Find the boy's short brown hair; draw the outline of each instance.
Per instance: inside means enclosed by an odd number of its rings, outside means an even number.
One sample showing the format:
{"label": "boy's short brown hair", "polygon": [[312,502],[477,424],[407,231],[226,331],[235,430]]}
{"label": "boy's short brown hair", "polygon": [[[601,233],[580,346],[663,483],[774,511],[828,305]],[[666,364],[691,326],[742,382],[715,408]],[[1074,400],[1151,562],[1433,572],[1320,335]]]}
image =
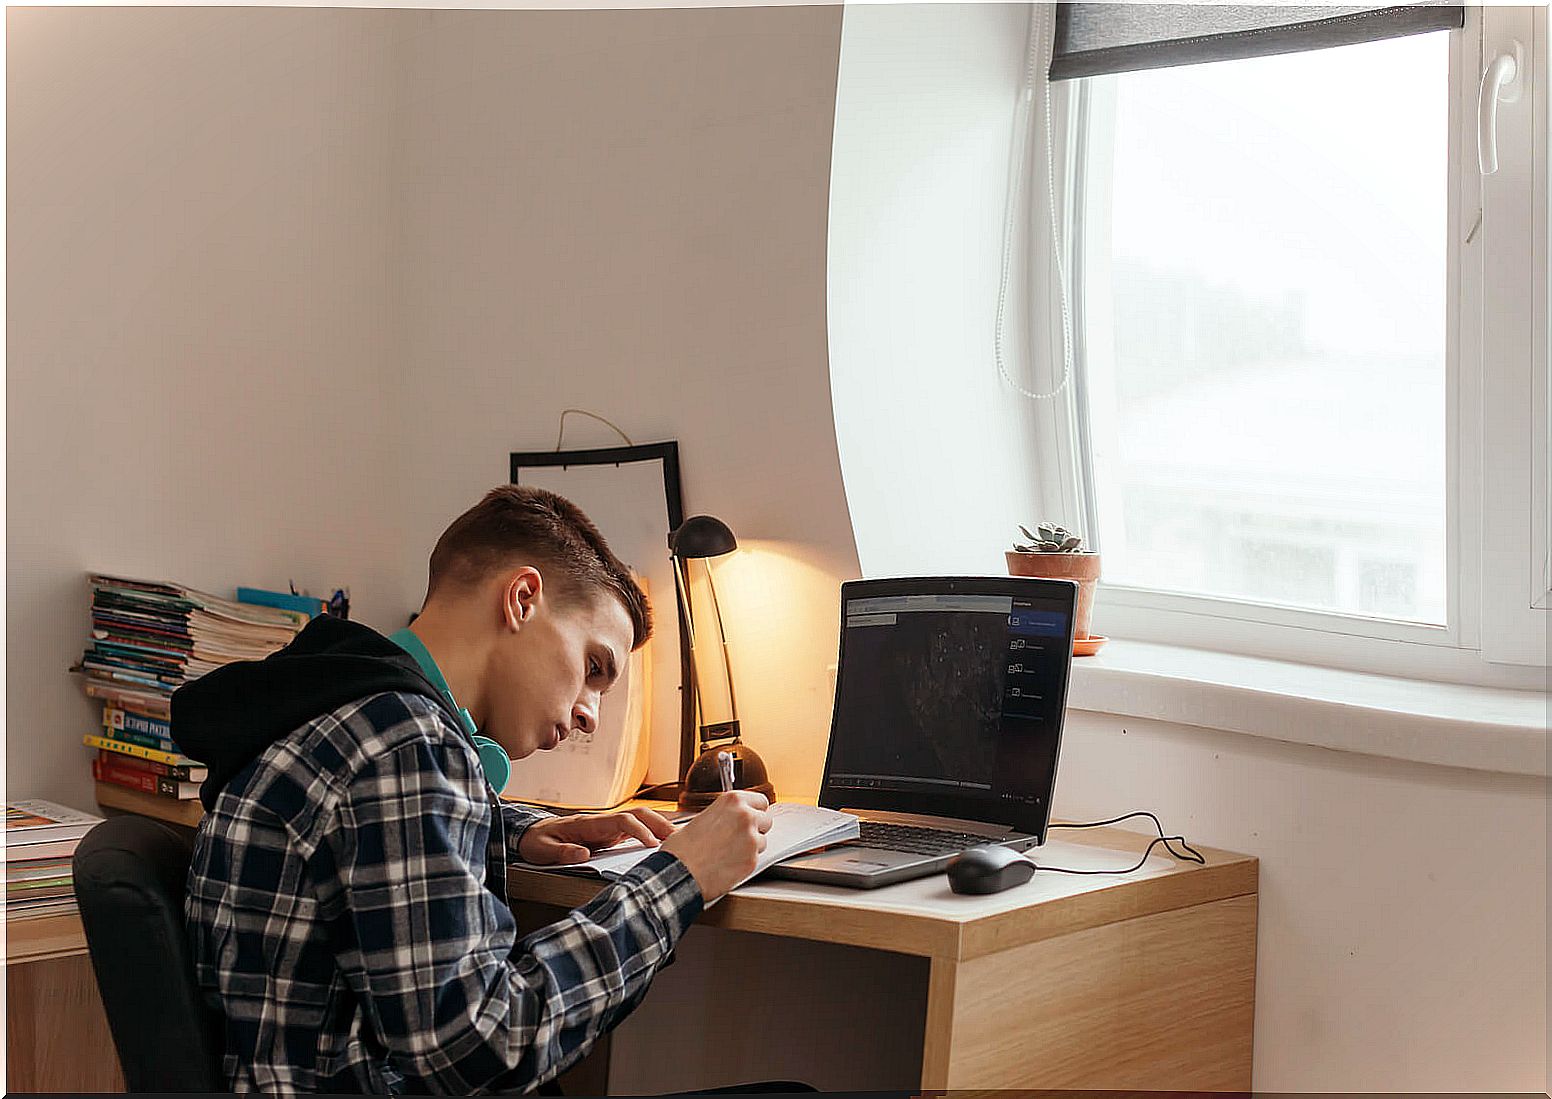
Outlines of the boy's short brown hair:
{"label": "boy's short brown hair", "polygon": [[652,635],[652,614],[646,596],[625,565],[612,552],[598,529],[579,507],[554,492],[530,486],[502,485],[489,491],[480,502],[457,518],[441,535],[430,557],[427,601],[442,588],[465,588],[479,583],[496,571],[513,564],[535,564],[558,599],[608,592],[623,603],[633,626],[632,650],[638,648]]}

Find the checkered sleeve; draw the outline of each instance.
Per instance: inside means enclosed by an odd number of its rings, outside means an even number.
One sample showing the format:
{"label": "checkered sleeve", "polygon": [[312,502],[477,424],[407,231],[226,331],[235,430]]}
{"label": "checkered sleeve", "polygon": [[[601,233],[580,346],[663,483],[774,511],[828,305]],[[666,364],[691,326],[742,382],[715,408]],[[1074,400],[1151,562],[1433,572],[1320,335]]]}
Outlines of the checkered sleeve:
{"label": "checkered sleeve", "polygon": [[504,837],[506,858],[510,861],[524,861],[519,852],[519,846],[528,828],[539,821],[552,818],[555,814],[524,804],[503,801],[501,805],[504,823]]}
{"label": "checkered sleeve", "polygon": [[371,760],[349,783],[319,856],[338,862],[324,871],[338,874],[351,947],[340,961],[372,1029],[405,1079],[405,1090],[458,1093],[529,1090],[580,1060],[595,1039],[631,1010],[702,905],[699,889],[681,861],[658,851],[588,904],[526,938],[518,939],[511,911],[482,885],[490,819],[476,763],[460,744],[419,736]]}

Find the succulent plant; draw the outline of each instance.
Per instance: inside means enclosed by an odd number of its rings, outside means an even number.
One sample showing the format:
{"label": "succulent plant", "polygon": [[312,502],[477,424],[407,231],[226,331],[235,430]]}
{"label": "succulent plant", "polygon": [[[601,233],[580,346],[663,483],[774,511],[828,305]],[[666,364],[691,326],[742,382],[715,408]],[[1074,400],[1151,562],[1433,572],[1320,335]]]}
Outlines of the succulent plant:
{"label": "succulent plant", "polygon": [[1030,540],[1030,544],[1015,544],[1014,549],[1018,552],[1045,553],[1072,553],[1083,552],[1083,543],[1081,537],[1073,534],[1061,526],[1053,524],[1040,524],[1034,533],[1020,524],[1019,529]]}

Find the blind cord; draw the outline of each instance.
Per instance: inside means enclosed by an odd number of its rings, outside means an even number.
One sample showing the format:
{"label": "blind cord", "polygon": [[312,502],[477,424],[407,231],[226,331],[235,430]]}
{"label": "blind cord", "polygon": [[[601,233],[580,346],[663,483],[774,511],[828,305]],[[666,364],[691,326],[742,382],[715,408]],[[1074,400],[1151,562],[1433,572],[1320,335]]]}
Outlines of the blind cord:
{"label": "blind cord", "polygon": [[[1048,55],[1043,80],[1044,135],[1045,139],[1047,198],[1053,258],[1055,264],[1061,316],[1062,378],[1055,388],[1045,393],[1034,392],[1014,380],[1007,369],[1004,352],[1008,287],[1010,282],[1013,232],[1021,196],[1030,121],[1026,119],[1019,126],[1005,215],[994,339],[994,359],[1001,377],[1012,388],[1030,400],[1048,400],[1061,394],[1069,383],[1072,367],[1070,307],[1057,218],[1054,178],[1054,141],[1051,118],[1049,66],[1051,59]],[[1039,37],[1036,32],[1036,10],[1048,11],[1050,18],[1041,20],[1041,26],[1049,25],[1050,50],[1054,52],[1055,26],[1055,4],[1031,5],[1021,112],[1029,116],[1033,98]]]}

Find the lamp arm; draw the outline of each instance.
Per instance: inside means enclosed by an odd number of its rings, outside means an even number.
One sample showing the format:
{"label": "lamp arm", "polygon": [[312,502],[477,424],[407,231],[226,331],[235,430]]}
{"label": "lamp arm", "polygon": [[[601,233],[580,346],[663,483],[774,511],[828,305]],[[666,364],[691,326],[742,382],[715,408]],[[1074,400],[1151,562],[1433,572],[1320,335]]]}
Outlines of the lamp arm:
{"label": "lamp arm", "polygon": [[738,713],[731,670],[731,663],[726,635],[711,569],[708,564],[706,571],[708,587],[710,592],[723,651],[723,664],[727,680],[728,698],[732,719],[737,723]]}
{"label": "lamp arm", "polygon": [[686,625],[692,650],[695,642],[695,628],[688,595],[688,584],[683,572],[682,564],[678,556],[674,554],[671,558],[673,565],[676,584],[676,591],[686,621]]}
{"label": "lamp arm", "polygon": [[688,594],[688,583],[683,573],[680,559],[675,554],[672,558],[675,573],[676,589],[689,639],[690,651],[689,673],[691,697],[694,714],[694,725],[696,732],[696,743],[700,743],[699,731],[704,714],[699,687],[699,677],[695,656],[695,627]]}

